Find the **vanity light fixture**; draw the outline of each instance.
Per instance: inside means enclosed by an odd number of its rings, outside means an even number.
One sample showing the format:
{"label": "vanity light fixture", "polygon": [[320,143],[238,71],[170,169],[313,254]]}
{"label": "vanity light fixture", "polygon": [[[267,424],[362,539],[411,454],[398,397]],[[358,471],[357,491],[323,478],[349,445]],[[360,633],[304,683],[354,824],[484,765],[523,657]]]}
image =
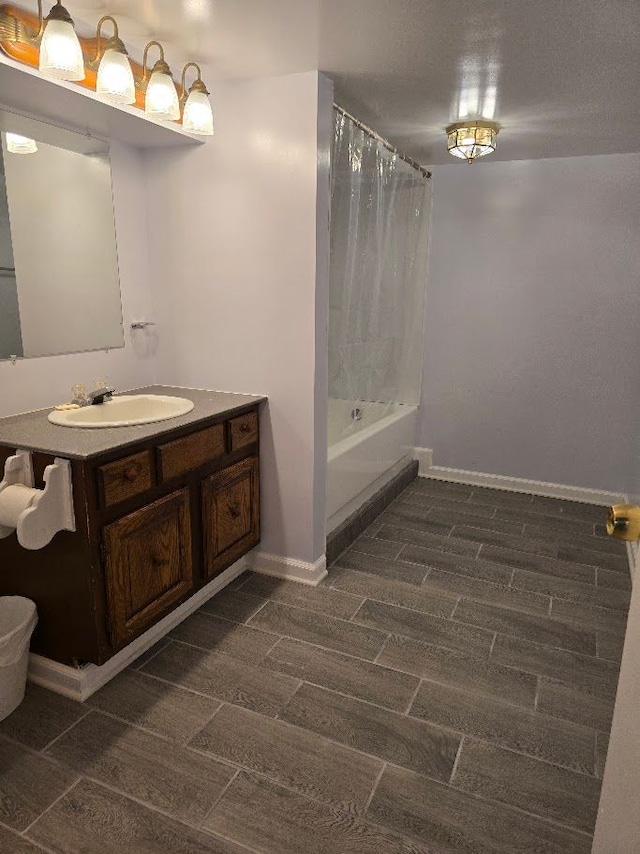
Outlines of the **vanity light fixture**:
{"label": "vanity light fixture", "polygon": [[30,154],[38,152],[37,145],[35,140],[15,133],[7,132],[6,135],[6,143],[8,152],[15,154]]}
{"label": "vanity light fixture", "polygon": [[55,4],[47,17],[43,20],[42,9],[42,0],[38,0],[38,13],[39,27],[36,39],[40,39],[39,58],[39,69],[42,74],[50,78],[72,81],[82,81],[85,77],[85,71],[81,46],[74,28],[74,23],[69,13],[59,0]]}
{"label": "vanity light fixture", "polygon": [[[42,0],[37,0],[37,14],[0,0],[0,51],[12,59],[38,69],[43,76],[77,83],[81,86],[95,91],[99,99],[117,105],[129,104],[144,111],[148,117],[165,122],[181,122],[186,132],[207,136],[214,134],[214,119],[208,92],[202,78],[200,66],[192,61],[185,65],[182,76],[182,88],[173,79],[160,42],[152,39],[144,48],[142,64],[131,59],[121,38],[117,21],[110,15],[102,16],[97,25],[95,37],[78,39],[71,16],[60,0],[56,0],[47,16],[43,17]],[[159,50],[160,57],[151,68],[147,67],[147,55],[152,46]],[[189,68],[195,68],[196,78],[187,90],[185,80]],[[105,22],[111,22],[113,32],[110,38],[102,33]]]}
{"label": "vanity light fixture", "polygon": [[[96,92],[106,100],[116,104],[135,104],[135,83],[133,73],[126,48],[119,36],[117,21],[111,15],[106,15],[99,20],[96,30],[96,55],[90,65],[94,66],[99,62],[96,83]],[[112,23],[114,31],[112,37],[106,41],[102,49],[102,25],[108,21]]]}
{"label": "vanity light fixture", "polygon": [[[145,106],[145,113],[157,119],[167,121],[180,120],[180,111],[178,95],[169,67],[164,58],[164,49],[158,41],[152,40],[145,47],[143,57],[143,68],[142,85],[146,83]],[[160,58],[153,67],[147,83],[147,54],[151,46],[157,46],[160,51]]]}
{"label": "vanity light fixture", "polygon": [[451,124],[446,130],[447,138],[447,147],[450,154],[461,159],[466,159],[468,163],[472,163],[475,159],[485,156],[494,152],[496,148],[496,138],[500,128],[497,123],[484,120],[467,121]]}
{"label": "vanity light fixture", "polygon": [[[184,130],[199,135],[214,135],[214,125],[213,114],[208,91],[201,77],[201,70],[198,64],[194,62],[189,62],[184,66],[182,74],[182,89],[181,102],[183,109],[182,125]],[[190,67],[197,69],[197,77],[187,92],[185,83],[186,73]]]}

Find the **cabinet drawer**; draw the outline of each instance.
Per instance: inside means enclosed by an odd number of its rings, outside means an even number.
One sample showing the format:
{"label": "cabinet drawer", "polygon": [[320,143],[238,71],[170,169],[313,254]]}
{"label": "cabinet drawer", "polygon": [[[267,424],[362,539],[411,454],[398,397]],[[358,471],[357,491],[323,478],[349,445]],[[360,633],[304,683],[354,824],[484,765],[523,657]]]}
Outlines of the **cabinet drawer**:
{"label": "cabinet drawer", "polygon": [[162,480],[167,481],[195,469],[225,454],[224,429],[223,423],[159,446],[158,450]]}
{"label": "cabinet drawer", "polygon": [[100,467],[98,473],[101,497],[104,506],[111,506],[148,491],[153,485],[151,451],[144,451]]}
{"label": "cabinet drawer", "polygon": [[241,448],[254,443],[258,440],[258,416],[256,412],[250,412],[245,415],[234,418],[229,421],[231,450],[235,451]]}

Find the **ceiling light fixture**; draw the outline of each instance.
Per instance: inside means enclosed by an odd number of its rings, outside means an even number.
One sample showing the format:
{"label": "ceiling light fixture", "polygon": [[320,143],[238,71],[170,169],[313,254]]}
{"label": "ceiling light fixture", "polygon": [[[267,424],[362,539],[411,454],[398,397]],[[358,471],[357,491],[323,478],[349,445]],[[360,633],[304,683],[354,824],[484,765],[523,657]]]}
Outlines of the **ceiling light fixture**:
{"label": "ceiling light fixture", "polygon": [[[135,85],[133,73],[126,48],[119,36],[117,21],[111,15],[106,15],[99,20],[96,30],[96,54],[94,59],[90,64],[94,66],[99,62],[96,84],[96,92],[111,103],[120,104],[135,104]],[[108,21],[113,24],[113,36],[105,42],[104,47],[101,51],[102,37],[101,33],[102,25]]]}
{"label": "ceiling light fixture", "polygon": [[5,137],[8,152],[15,154],[30,154],[38,152],[37,145],[35,140],[15,133],[7,132]]}
{"label": "ceiling light fixture", "polygon": [[[145,47],[143,57],[143,69],[142,84],[146,84],[145,107],[145,114],[164,121],[180,120],[180,111],[178,95],[169,67],[164,58],[164,49],[158,41],[152,40]],[[160,58],[153,67],[147,84],[147,56],[149,49],[152,45],[158,47],[160,51]]]}
{"label": "ceiling light fixture", "polygon": [[[198,64],[194,62],[189,62],[184,67],[182,74],[182,90],[181,101],[183,105],[183,127],[185,131],[200,135],[214,135],[214,125],[213,114],[208,91],[201,77],[201,70]],[[191,86],[187,95],[185,80],[187,71],[191,66],[197,70],[197,77]]]}
{"label": "ceiling light fixture", "polygon": [[55,4],[45,20],[42,16],[42,0],[38,0],[39,29],[36,38],[40,39],[39,60],[39,69],[42,74],[51,78],[72,81],[82,81],[85,77],[85,71],[82,50],[75,30],[73,21],[69,13],[59,0]]}
{"label": "ceiling light fixture", "polygon": [[482,120],[462,121],[451,125],[446,129],[447,139],[447,147],[450,154],[461,159],[466,159],[468,163],[472,163],[475,159],[485,156],[494,152],[496,148],[496,138],[500,129],[498,123]]}

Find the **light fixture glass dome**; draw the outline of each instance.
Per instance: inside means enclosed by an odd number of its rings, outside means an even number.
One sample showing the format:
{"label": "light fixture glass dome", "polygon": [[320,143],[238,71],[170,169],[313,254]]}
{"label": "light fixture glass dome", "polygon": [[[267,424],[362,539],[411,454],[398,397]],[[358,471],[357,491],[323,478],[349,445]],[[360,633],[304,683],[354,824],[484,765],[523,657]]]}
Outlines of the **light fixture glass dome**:
{"label": "light fixture glass dome", "polygon": [[446,129],[447,137],[447,145],[449,153],[458,158],[467,160],[470,164],[477,158],[485,156],[494,152],[496,148],[496,138],[500,127],[493,122],[479,120],[459,122],[450,126]]}
{"label": "light fixture glass dome", "polygon": [[169,73],[162,70],[155,70],[151,75],[147,88],[145,100],[145,112],[152,117],[165,121],[178,120],[180,116],[178,94],[173,80]]}
{"label": "light fixture glass dome", "polygon": [[97,75],[96,92],[106,100],[118,104],[135,104],[135,84],[132,70],[127,54],[115,49],[107,49],[101,59]]}
{"label": "light fixture glass dome", "polygon": [[185,103],[182,122],[184,130],[195,134],[204,135],[214,135],[214,122],[212,108],[208,96],[205,92],[192,89]]}
{"label": "light fixture glass dome", "polygon": [[39,59],[39,69],[42,74],[50,78],[72,81],[80,81],[85,79],[85,71],[82,50],[74,28],[73,22],[65,8],[58,3],[47,18],[40,44]]}
{"label": "light fixture glass dome", "polygon": [[37,145],[35,140],[15,133],[7,132],[6,135],[6,143],[8,152],[16,154],[30,154],[38,152]]}

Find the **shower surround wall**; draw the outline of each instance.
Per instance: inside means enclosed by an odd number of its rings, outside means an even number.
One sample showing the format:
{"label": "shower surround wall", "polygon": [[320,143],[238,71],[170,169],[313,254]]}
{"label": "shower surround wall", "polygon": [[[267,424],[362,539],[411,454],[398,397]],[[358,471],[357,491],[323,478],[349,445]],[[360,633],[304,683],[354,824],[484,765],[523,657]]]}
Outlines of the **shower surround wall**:
{"label": "shower surround wall", "polygon": [[434,450],[434,463],[439,466],[624,493],[633,492],[638,469],[638,421],[640,417],[640,288],[640,240],[640,154],[631,154],[525,161],[455,164],[434,169],[434,201],[424,365],[425,370],[418,445]]}

